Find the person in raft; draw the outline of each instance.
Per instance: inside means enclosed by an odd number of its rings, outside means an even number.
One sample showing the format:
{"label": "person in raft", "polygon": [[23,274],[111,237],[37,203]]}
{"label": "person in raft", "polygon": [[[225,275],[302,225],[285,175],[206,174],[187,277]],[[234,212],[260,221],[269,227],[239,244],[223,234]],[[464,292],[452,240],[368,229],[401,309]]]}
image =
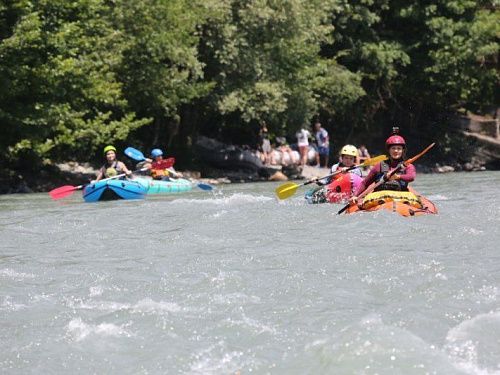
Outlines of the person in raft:
{"label": "person in raft", "polygon": [[150,169],[151,177],[156,180],[162,180],[167,181],[173,178],[176,179],[182,177],[182,175],[180,172],[176,172],[173,166],[166,168],[158,168],[158,164],[160,164],[163,159],[163,151],[158,148],[154,148],[150,154],[151,158],[146,158],[141,167]]}
{"label": "person in raft", "polygon": [[[347,169],[355,165],[357,159],[358,151],[356,147],[352,145],[346,145],[341,148],[339,163],[334,164],[331,168],[331,174],[341,169],[342,173],[346,173]],[[335,179],[339,177],[339,175],[323,179],[318,181],[318,185],[327,185],[331,183]],[[362,176],[362,172],[359,168],[354,168],[348,172],[359,177],[356,181],[359,181]]]}
{"label": "person in raft", "polygon": [[116,175],[125,173],[129,177],[133,174],[126,166],[123,162],[117,160],[116,155],[116,149],[113,145],[109,145],[104,148],[103,152],[106,159],[106,161],[103,166],[99,170],[96,179],[92,183],[97,182],[102,179],[116,176]]}
{"label": "person in raft", "polygon": [[[397,167],[404,159],[406,152],[406,143],[404,138],[398,134],[400,129],[394,127],[393,134],[386,140],[385,144],[389,155],[389,159],[381,162],[373,167],[357,189],[355,196],[351,198],[351,202],[356,203],[358,200],[357,196],[361,194],[371,183],[378,181],[382,178],[386,178],[387,174],[393,169]],[[409,164],[375,189],[375,191],[387,190],[398,191],[408,191],[408,184],[415,180],[416,174],[415,167],[411,164]]]}

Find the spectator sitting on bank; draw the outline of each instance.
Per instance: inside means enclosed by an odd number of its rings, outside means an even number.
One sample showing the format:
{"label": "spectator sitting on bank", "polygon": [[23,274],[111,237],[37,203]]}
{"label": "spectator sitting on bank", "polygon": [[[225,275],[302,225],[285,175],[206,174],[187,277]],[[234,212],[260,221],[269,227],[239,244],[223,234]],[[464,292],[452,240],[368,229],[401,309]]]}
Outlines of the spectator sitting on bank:
{"label": "spectator sitting on bank", "polygon": [[[361,144],[359,148],[358,149],[358,159],[356,163],[356,164],[360,164],[364,162],[366,160],[370,158],[371,158],[370,154],[364,144]],[[364,167],[363,170],[365,171],[370,168],[368,167]]]}
{"label": "spectator sitting on bank", "polygon": [[285,137],[277,137],[276,140],[277,145],[276,150],[280,152],[281,154],[281,163],[283,166],[287,166],[298,163],[299,159],[300,158],[297,158],[294,152],[287,143]]}
{"label": "spectator sitting on bank", "polygon": [[358,149],[358,153],[359,163],[363,163],[363,162],[371,157],[365,145],[363,143]]}

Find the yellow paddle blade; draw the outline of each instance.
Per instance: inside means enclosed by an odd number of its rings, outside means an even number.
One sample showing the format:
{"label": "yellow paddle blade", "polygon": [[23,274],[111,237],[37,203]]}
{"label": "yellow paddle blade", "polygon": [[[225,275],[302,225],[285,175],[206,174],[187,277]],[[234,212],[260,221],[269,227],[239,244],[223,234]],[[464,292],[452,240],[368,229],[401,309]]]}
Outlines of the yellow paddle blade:
{"label": "yellow paddle blade", "polygon": [[362,167],[374,165],[380,162],[387,160],[389,158],[385,155],[381,155],[379,156],[375,157],[365,160],[361,165],[360,163],[359,167]]}
{"label": "yellow paddle blade", "polygon": [[286,199],[290,197],[295,194],[299,185],[292,182],[288,182],[288,183],[283,184],[276,188],[275,191],[279,199]]}

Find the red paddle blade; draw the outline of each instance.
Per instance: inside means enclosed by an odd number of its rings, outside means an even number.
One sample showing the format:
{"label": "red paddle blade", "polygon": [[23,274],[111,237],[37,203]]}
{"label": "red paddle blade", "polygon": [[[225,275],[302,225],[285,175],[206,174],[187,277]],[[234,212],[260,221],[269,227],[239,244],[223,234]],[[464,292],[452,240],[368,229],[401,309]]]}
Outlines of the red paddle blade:
{"label": "red paddle blade", "polygon": [[49,194],[51,198],[55,200],[63,198],[70,195],[76,190],[79,188],[74,186],[69,185],[65,185],[50,191]]}
{"label": "red paddle blade", "polygon": [[172,167],[175,163],[175,158],[171,157],[166,159],[166,163],[164,164],[167,164],[166,168],[168,168]]}
{"label": "red paddle blade", "polygon": [[171,157],[171,158],[166,159],[153,162],[152,165],[152,169],[160,170],[169,168],[173,166],[175,162],[175,158]]}

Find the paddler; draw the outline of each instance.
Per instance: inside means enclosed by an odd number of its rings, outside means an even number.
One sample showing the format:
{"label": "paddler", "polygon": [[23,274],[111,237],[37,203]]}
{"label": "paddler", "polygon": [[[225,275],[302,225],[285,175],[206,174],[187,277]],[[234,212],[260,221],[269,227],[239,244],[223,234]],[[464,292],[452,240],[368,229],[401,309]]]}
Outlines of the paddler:
{"label": "paddler", "polygon": [[[332,173],[340,169],[344,174],[347,170],[347,169],[355,165],[357,156],[358,156],[358,151],[356,147],[348,144],[342,147],[340,154],[340,159],[339,163],[335,164],[330,168]],[[349,173],[355,174],[361,177],[362,176],[362,172],[360,168],[355,168],[349,171]]]}
{"label": "paddler", "polygon": [[99,170],[96,179],[92,183],[97,182],[102,179],[116,176],[116,175],[125,173],[129,177],[133,174],[126,166],[123,162],[117,160],[116,155],[116,149],[113,145],[109,145],[104,148],[103,152],[106,159],[106,161],[103,166]]}
{"label": "paddler", "polygon": [[[348,171],[349,168],[355,165],[358,153],[357,147],[348,144],[341,148],[339,162],[335,164],[331,167],[331,173],[341,171],[342,173],[319,180],[315,183],[319,186],[306,194],[306,199],[313,203],[323,203],[327,202],[338,203],[342,200],[349,199],[357,189],[361,180],[362,173],[359,167]],[[340,178],[349,178],[348,186],[347,190],[342,188],[346,184],[341,182]],[[344,174],[348,172],[352,174],[347,176]],[[331,193],[334,196],[327,198]]]}
{"label": "paddler", "polygon": [[[404,138],[398,134],[399,132],[399,128],[394,128],[391,136],[386,140],[385,145],[389,156],[388,160],[382,162],[374,166],[362,182],[356,192],[355,197],[351,198],[352,203],[357,201],[357,196],[364,192],[368,186],[382,178],[385,179],[389,172],[403,162],[406,152],[406,143]],[[408,184],[414,180],[416,176],[416,171],[412,163],[401,169],[399,172],[393,175],[386,181],[376,188],[374,191],[388,190],[397,191],[408,191]]]}
{"label": "paddler", "polygon": [[[349,168],[355,165],[356,160],[358,153],[357,147],[348,144],[348,145],[343,146],[340,152],[340,158],[338,163],[334,164],[331,168],[331,173],[341,170],[345,174]],[[318,185],[327,185],[331,183],[336,177],[341,176],[339,175],[318,181]],[[360,168],[354,168],[348,172],[357,175],[360,177],[362,176],[362,172]]]}
{"label": "paddler", "polygon": [[182,177],[181,173],[175,171],[175,170],[172,166],[168,168],[161,168],[161,161],[165,159],[163,159],[163,152],[160,148],[156,148],[151,151],[150,156],[151,154],[151,159],[146,159],[147,163],[143,166],[151,168],[151,175],[153,179],[160,180],[169,180],[172,178],[177,178]]}

